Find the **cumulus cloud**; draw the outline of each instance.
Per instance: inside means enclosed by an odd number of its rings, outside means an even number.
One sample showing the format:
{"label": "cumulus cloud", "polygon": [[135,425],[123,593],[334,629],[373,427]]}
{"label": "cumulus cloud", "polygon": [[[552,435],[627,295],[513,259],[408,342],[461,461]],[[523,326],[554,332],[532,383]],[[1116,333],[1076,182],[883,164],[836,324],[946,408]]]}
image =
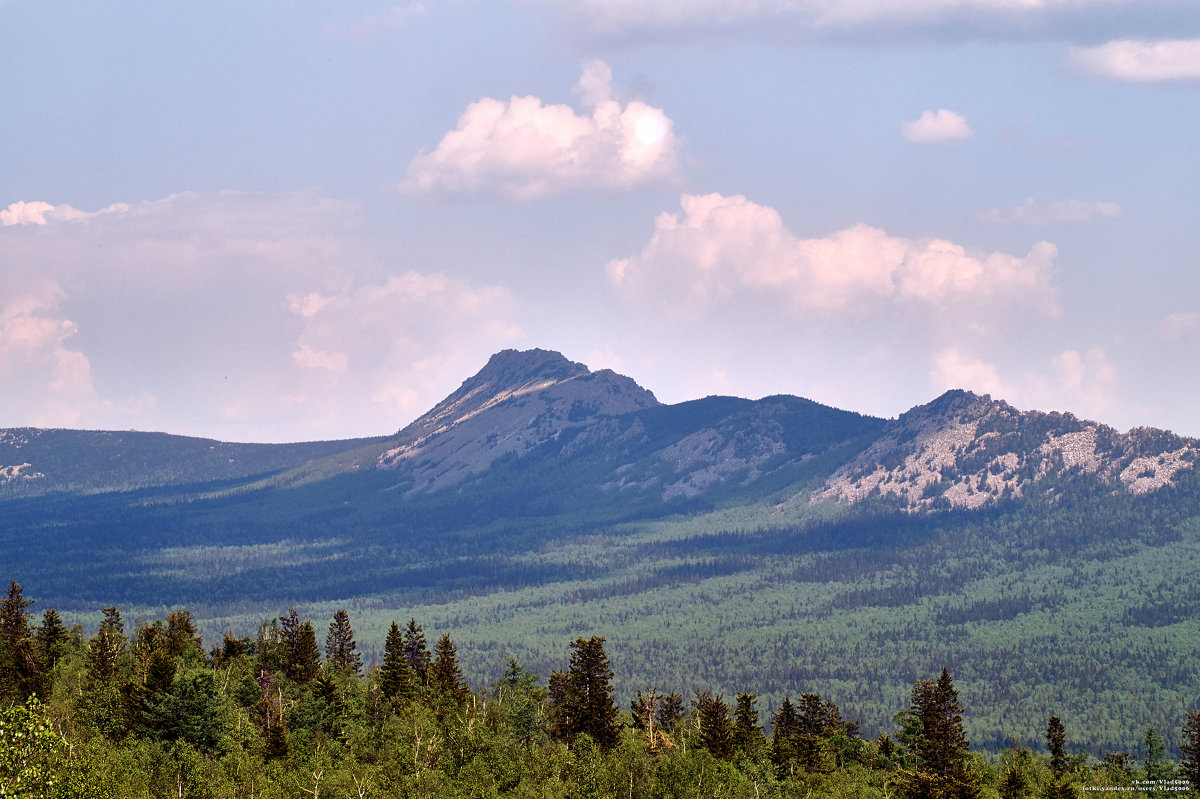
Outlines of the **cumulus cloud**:
{"label": "cumulus cloud", "polygon": [[446,134],[432,152],[422,152],[413,159],[401,188],[414,193],[437,195],[487,194],[515,200],[530,200],[564,192],[628,190],[644,184],[675,180],[678,176],[681,145],[672,122],[662,110],[634,100],[624,105],[613,98],[610,69],[602,61],[587,61],[574,91],[582,106],[581,112],[562,104],[544,104],[537,96],[511,97],[507,102],[487,97],[471,104],[459,119],[456,129]]}
{"label": "cumulus cloud", "polygon": [[379,257],[357,243],[362,220],[358,206],[310,192],[270,195],[223,192],[181,195],[71,216],[48,203],[13,204],[0,234],[0,390],[1,426],[35,425],[155,429],[235,440],[291,440],[377,434],[394,430],[441,399],[498,347],[517,343],[516,303],[505,289],[413,269],[389,253]]}
{"label": "cumulus cloud", "polygon": [[958,347],[949,346],[936,355],[930,374],[931,385],[938,391],[961,388],[991,395],[1023,408],[1069,411],[1081,416],[1102,421],[1113,405],[1118,382],[1118,372],[1103,348],[1095,347],[1082,351],[1071,349],[1064,350],[1040,365],[1031,365],[1027,360],[1010,363],[1007,372],[999,364],[963,353]]}
{"label": "cumulus cloud", "polygon": [[787,229],[777,211],[739,196],[682,195],[682,213],[662,213],[655,219],[653,237],[638,256],[610,261],[607,268],[612,282],[629,297],[657,299],[679,314],[701,315],[709,309],[748,294],[792,310],[846,310],[856,313],[886,304],[928,306],[991,302],[1004,296],[1051,313],[1056,307],[1049,280],[1057,249],[1047,241],[1036,244],[1026,256],[969,253],[963,246],[941,239],[914,240],[889,235],[884,231],[861,223],[823,238],[800,238]]}
{"label": "cumulus cloud", "polygon": [[988,209],[977,214],[977,218],[983,223],[1001,226],[1025,225],[1034,226],[1051,226],[1069,223],[1084,222],[1120,216],[1122,209],[1118,204],[1109,202],[1074,200],[1056,201],[1043,206],[1031,197],[1020,205],[1001,209]]}
{"label": "cumulus cloud", "polygon": [[1158,40],[1122,39],[1091,47],[1073,47],[1068,58],[1071,65],[1085,74],[1106,79],[1134,82],[1153,82],[1187,80],[1200,80],[1200,39],[1170,39]]}
{"label": "cumulus cloud", "polygon": [[996,398],[1012,398],[1012,389],[1000,379],[997,365],[963,355],[957,348],[949,347],[937,355],[930,377],[937,390],[942,391],[961,388],[984,394],[989,394]]}
{"label": "cumulus cloud", "polygon": [[936,143],[973,137],[974,133],[963,116],[947,109],[940,109],[936,111],[924,111],[918,119],[902,123],[901,134],[908,141],[915,143]]}

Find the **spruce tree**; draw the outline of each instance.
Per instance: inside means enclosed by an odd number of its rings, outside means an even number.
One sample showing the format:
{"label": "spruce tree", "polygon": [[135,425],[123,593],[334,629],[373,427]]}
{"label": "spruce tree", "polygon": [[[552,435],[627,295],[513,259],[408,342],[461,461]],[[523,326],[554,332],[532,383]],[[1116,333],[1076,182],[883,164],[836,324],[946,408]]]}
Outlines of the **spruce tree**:
{"label": "spruce tree", "polygon": [[1046,740],[1051,757],[1050,762],[1051,769],[1055,778],[1060,778],[1065,774],[1068,761],[1065,746],[1065,728],[1058,716],[1050,716],[1046,732]]}
{"label": "spruce tree", "polygon": [[771,758],[781,779],[794,774],[796,755],[796,738],[798,734],[799,720],[798,715],[789,697],[785,697],[774,717],[771,742]]}
{"label": "spruce tree", "polygon": [[124,624],[117,608],[113,606],[103,608],[104,618],[101,622],[96,636],[89,640],[86,658],[86,668],[89,679],[94,682],[108,682],[117,678],[127,646],[127,640],[124,629]]}
{"label": "spruce tree", "polygon": [[658,706],[657,719],[659,726],[665,730],[673,730],[687,715],[686,707],[681,693],[674,692],[662,696]]}
{"label": "spruce tree", "polygon": [[1200,712],[1190,710],[1186,715],[1186,720],[1182,727],[1182,741],[1179,748],[1181,753],[1180,766],[1181,773],[1191,784],[1193,790],[1200,791]]}
{"label": "spruce tree", "polygon": [[455,708],[460,707],[468,701],[471,694],[459,666],[456,649],[448,634],[443,634],[435,646],[434,656],[429,672],[429,688],[433,691],[435,696],[448,700]]}
{"label": "spruce tree", "polygon": [[347,612],[340,608],[333,616],[327,637],[325,650],[327,663],[335,670],[359,675],[361,671],[361,656],[356,650],[356,643],[353,636],[353,632]]}
{"label": "spruce tree", "polygon": [[766,745],[766,740],[762,729],[758,722],[757,699],[756,694],[739,692],[736,696],[736,708],[734,713],[733,744],[735,750],[740,754],[751,758]]}
{"label": "spruce tree", "polygon": [[384,696],[395,706],[402,707],[413,701],[419,696],[420,690],[417,678],[405,654],[403,636],[397,624],[393,620],[386,638],[383,661],[379,673],[379,686]]}
{"label": "spruce tree", "polygon": [[67,654],[70,637],[69,633],[56,609],[50,608],[43,612],[42,622],[35,634],[40,658],[47,672],[52,671],[60,659]]}
{"label": "spruce tree", "polygon": [[181,659],[186,663],[204,664],[205,659],[202,639],[197,633],[192,612],[185,610],[175,610],[167,614],[164,645],[168,654],[174,658]]}
{"label": "spruce tree", "polygon": [[288,654],[285,666],[288,677],[298,684],[306,684],[314,680],[320,673],[320,654],[317,643],[315,631],[310,621],[305,620],[297,628],[293,646]]}
{"label": "spruce tree", "polygon": [[34,694],[45,693],[42,677],[43,670],[34,638],[30,627],[27,609],[33,602],[24,598],[22,586],[12,579],[6,598],[0,604],[0,697],[6,697],[21,703]]}
{"label": "spruce tree", "polygon": [[938,680],[921,680],[914,685],[909,714],[919,731],[914,745],[920,762],[918,770],[902,772],[902,785],[906,796],[919,797],[931,794],[950,799],[975,799],[981,788],[966,766],[970,748],[962,724],[962,711],[958,703],[958,695],[947,669],[943,668]]}
{"label": "spruce tree", "polygon": [[734,754],[733,726],[730,721],[729,710],[721,694],[714,697],[707,691],[698,691],[694,700],[702,745],[716,758],[724,760],[731,760]]}
{"label": "spruce tree", "polygon": [[833,734],[835,724],[828,704],[823,702],[818,694],[808,693],[802,695],[797,714],[797,722],[794,737],[794,751],[799,766],[807,773],[816,773],[826,770],[826,759],[827,739]]}
{"label": "spruce tree", "polygon": [[555,671],[549,679],[549,696],[553,718],[551,732],[571,745],[579,734],[587,733],[601,749],[608,750],[616,743],[618,736],[617,716],[618,710],[613,697],[612,679],[613,675],[603,647],[605,638],[593,637],[587,640],[579,638],[571,644],[573,651],[567,671]]}
{"label": "spruce tree", "polygon": [[404,652],[421,686],[428,685],[428,672],[431,660],[423,630],[421,625],[417,624],[415,618],[411,618],[404,631]]}

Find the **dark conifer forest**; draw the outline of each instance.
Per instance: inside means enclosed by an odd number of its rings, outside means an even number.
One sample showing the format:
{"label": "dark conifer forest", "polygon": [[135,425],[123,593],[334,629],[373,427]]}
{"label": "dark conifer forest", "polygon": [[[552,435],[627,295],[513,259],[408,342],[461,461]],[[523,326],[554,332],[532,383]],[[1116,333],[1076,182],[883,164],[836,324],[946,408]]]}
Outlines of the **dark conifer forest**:
{"label": "dark conifer forest", "polygon": [[972,747],[964,723],[974,710],[963,702],[948,669],[915,681],[884,732],[865,736],[854,709],[812,692],[784,699],[773,714],[758,708],[758,676],[747,672],[733,702],[708,689],[685,696],[672,684],[646,685],[625,708],[617,704],[612,681],[621,664],[610,661],[602,636],[565,641],[560,666],[545,679],[510,656],[489,684],[472,684],[464,676],[450,631],[440,633],[431,652],[421,623],[390,624],[381,662],[364,667],[349,612],[339,608],[329,622],[324,656],[317,646],[317,623],[293,610],[262,621],[253,637],[228,634],[206,651],[188,610],[172,610],[165,618],[129,626],[117,607],[106,607],[94,635],[66,629],[52,608],[36,619],[20,584],[12,580],[0,610],[0,796],[25,797],[500,797],[933,797],[951,799],[1079,796],[1088,791],[1118,791],[1160,796],[1200,790],[1200,713],[1184,710],[1178,722],[1183,747],[1169,757],[1158,729],[1130,730],[1127,748],[1097,758],[1079,751],[1059,716],[1047,717],[1042,746],[1010,746],[986,756]]}

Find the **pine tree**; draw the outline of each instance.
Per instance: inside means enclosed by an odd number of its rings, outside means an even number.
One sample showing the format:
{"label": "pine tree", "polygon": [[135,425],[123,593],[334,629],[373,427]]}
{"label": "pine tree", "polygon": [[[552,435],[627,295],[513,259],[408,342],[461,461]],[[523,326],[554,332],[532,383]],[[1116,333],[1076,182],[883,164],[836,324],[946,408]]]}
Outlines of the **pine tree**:
{"label": "pine tree", "polygon": [[357,675],[361,674],[361,656],[356,650],[356,644],[348,615],[345,610],[339,609],[335,613],[331,622],[326,642],[326,659],[331,668]]}
{"label": "pine tree", "polygon": [[383,662],[380,668],[379,677],[380,689],[385,697],[395,706],[402,707],[413,701],[419,696],[420,689],[417,677],[405,655],[403,635],[394,620],[389,629],[385,643]]}
{"label": "pine tree", "polygon": [[1181,773],[1191,784],[1194,790],[1200,791],[1200,712],[1190,710],[1186,715],[1186,720],[1182,728],[1182,742],[1179,748],[1181,753],[1180,766]]}
{"label": "pine tree", "polygon": [[429,688],[438,696],[446,698],[455,707],[461,707],[470,699],[471,693],[459,666],[456,649],[448,634],[443,634],[435,646],[434,656],[429,673]]}
{"label": "pine tree", "polygon": [[416,623],[415,618],[411,618],[404,631],[404,652],[421,686],[428,685],[428,672],[431,662],[431,658],[423,631],[422,626]]}

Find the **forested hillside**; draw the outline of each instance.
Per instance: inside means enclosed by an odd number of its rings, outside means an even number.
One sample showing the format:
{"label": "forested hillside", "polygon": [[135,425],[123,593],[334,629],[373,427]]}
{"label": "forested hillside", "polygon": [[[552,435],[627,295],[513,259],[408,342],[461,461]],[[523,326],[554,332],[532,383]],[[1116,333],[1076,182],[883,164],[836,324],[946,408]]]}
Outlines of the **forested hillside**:
{"label": "forested hillside", "polygon": [[379,661],[390,620],[416,617],[453,634],[472,685],[492,685],[510,654],[543,675],[557,667],[564,641],[599,635],[620,665],[612,685],[623,705],[650,685],[669,692],[756,693],[764,718],[779,711],[785,698],[811,691],[849,708],[869,738],[890,730],[913,682],[947,667],[974,711],[964,722],[976,749],[995,754],[1014,741],[1033,748],[1051,712],[1068,723],[1076,746],[1096,757],[1129,747],[1130,735],[1153,725],[1173,752],[1181,745],[1177,717],[1200,696],[1200,490],[1195,469],[1196,442],[1159,431],[1117,432],[1068,415],[1021,412],[985,397],[954,391],[895,420],[876,419],[788,396],[752,401],[723,396],[667,406],[626,378],[573,364],[552,353],[501,353],[438,407],[392,437],[336,445],[301,462],[241,478],[45,493],[0,501],[0,564],[37,599],[92,636],[104,607],[119,607],[131,621],[152,620],[185,606],[209,648],[224,635],[253,638],[262,620],[290,607],[316,619],[346,608],[354,616],[366,662]]}
{"label": "forested hillside", "polygon": [[448,632],[432,638],[416,620],[390,622],[379,663],[364,668],[350,614],[339,608],[329,621],[322,657],[317,624],[293,610],[262,621],[253,637],[228,634],[206,654],[189,610],[172,610],[165,618],[128,627],[118,607],[109,606],[90,641],[47,608],[37,624],[21,586],[11,581],[0,613],[0,795],[54,798],[172,796],[205,797],[397,796],[630,797],[990,797],[1077,796],[1081,790],[1132,791],[1154,796],[1200,789],[1200,712],[1182,711],[1176,721],[1184,747],[1179,759],[1169,758],[1159,730],[1130,730],[1125,747],[1098,760],[1076,752],[1071,725],[1052,712],[1027,733],[1038,745],[1007,748],[989,760],[974,752],[963,721],[974,715],[947,669],[915,680],[883,733],[865,737],[854,710],[811,691],[788,696],[771,714],[762,713],[752,671],[741,675],[744,688],[728,695],[701,688],[689,694],[649,685],[622,707],[614,698],[613,677],[623,666],[609,658],[604,637],[577,638],[562,647],[555,669],[544,679],[510,656],[490,684],[471,684],[460,667],[461,652]]}

